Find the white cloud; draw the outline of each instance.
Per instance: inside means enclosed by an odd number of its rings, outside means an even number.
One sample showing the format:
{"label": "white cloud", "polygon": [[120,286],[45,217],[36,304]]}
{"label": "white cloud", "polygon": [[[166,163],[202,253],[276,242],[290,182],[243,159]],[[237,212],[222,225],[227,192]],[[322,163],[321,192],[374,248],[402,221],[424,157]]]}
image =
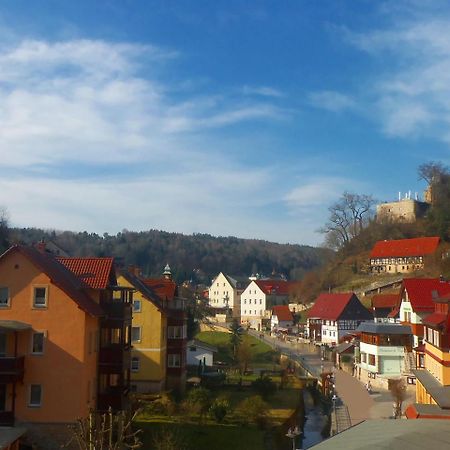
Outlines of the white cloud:
{"label": "white cloud", "polygon": [[355,108],[356,106],[355,102],[350,96],[334,91],[321,91],[317,92],[314,92],[309,95],[309,100],[312,105],[319,108],[334,112],[338,112],[346,110]]}
{"label": "white cloud", "polygon": [[266,86],[244,86],[243,89],[243,93],[246,95],[254,95],[266,97],[273,97],[277,98],[284,97],[284,93],[281,91],[272,87]]}

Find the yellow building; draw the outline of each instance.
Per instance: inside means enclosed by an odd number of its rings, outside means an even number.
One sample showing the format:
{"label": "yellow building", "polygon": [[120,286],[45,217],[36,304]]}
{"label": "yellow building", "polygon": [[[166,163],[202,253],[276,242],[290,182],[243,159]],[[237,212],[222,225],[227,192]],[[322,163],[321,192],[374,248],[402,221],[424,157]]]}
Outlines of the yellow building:
{"label": "yellow building", "polygon": [[163,309],[159,296],[135,274],[123,271],[118,277],[118,285],[125,287],[131,287],[135,289],[133,296],[133,313],[131,335],[132,348],[131,363],[131,389],[136,392],[159,392],[165,389],[166,381],[167,339],[167,317]]}

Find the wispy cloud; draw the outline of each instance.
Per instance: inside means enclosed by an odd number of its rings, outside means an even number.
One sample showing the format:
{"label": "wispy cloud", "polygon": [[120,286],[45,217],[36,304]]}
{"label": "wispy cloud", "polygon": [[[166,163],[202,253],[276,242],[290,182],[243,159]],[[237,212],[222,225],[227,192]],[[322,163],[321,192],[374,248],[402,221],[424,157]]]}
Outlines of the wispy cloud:
{"label": "wispy cloud", "polygon": [[266,86],[244,86],[242,90],[245,95],[255,95],[265,97],[273,97],[277,98],[284,97],[285,94],[281,91],[272,87]]}
{"label": "wispy cloud", "polygon": [[339,92],[333,91],[320,91],[316,92],[310,93],[309,97],[309,101],[313,106],[334,112],[339,112],[355,108],[356,104],[353,98],[348,95]]}

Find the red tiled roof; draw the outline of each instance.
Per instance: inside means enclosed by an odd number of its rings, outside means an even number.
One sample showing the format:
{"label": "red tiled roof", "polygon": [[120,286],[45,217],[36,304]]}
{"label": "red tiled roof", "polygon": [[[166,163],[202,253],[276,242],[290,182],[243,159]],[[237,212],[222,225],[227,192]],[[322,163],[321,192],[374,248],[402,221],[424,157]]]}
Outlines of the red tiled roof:
{"label": "red tiled roof", "polygon": [[415,256],[420,256],[432,254],[436,251],[439,244],[440,238],[438,237],[424,237],[419,238],[384,241],[378,241],[374,246],[370,254],[370,258],[402,257]]}
{"label": "red tiled roof", "polygon": [[82,310],[91,315],[97,317],[103,316],[104,312],[100,306],[83,290],[87,288],[85,283],[72,272],[69,270],[50,254],[41,252],[33,247],[29,247],[18,245],[14,245],[3,254],[0,257],[2,259],[14,252],[19,252],[31,261],[36,267],[47,275],[53,284],[57,286],[67,294]]}
{"label": "red tiled roof", "polygon": [[327,320],[337,320],[344,310],[350,301],[354,293],[342,293],[338,294],[324,293],[320,294],[316,300],[312,308],[309,310],[308,315],[309,318],[319,318]]}
{"label": "red tiled roof", "polygon": [[414,311],[434,311],[434,306],[433,299],[438,298],[450,293],[450,282],[442,281],[437,278],[429,279],[408,278],[403,280],[402,293],[405,288]]}
{"label": "red tiled roof", "polygon": [[270,294],[281,295],[288,295],[290,287],[292,283],[282,280],[256,280],[255,282],[266,295],[272,295]]}
{"label": "red tiled roof", "polygon": [[423,321],[424,324],[432,325],[433,326],[437,326],[443,323],[447,320],[447,316],[445,314],[441,313],[432,313],[424,318]]}
{"label": "red tiled roof", "polygon": [[281,321],[290,321],[294,320],[292,314],[287,305],[278,305],[273,307],[272,311],[272,315],[278,316],[277,317],[280,322]]}
{"label": "red tiled roof", "polygon": [[388,318],[394,318],[399,315],[400,309],[400,307],[398,306],[393,309],[395,310],[393,310],[388,314]]}
{"label": "red tiled roof", "polygon": [[162,308],[162,302],[159,296],[151,287],[146,284],[138,277],[132,273],[128,271],[120,271],[121,275],[138,291],[147,299],[151,302],[158,308]]}
{"label": "red tiled roof", "polygon": [[91,288],[96,289],[103,289],[112,284],[116,284],[115,280],[115,276],[113,268],[113,258],[108,257],[106,258],[81,258],[59,257],[56,259],[60,262],[76,275]]}
{"label": "red tiled roof", "polygon": [[393,308],[399,303],[400,299],[400,295],[398,294],[378,294],[373,296],[372,301],[372,308]]}
{"label": "red tiled roof", "polygon": [[173,300],[176,294],[176,290],[177,286],[175,282],[171,280],[163,278],[161,279],[154,279],[146,278],[142,279],[143,283],[147,286],[151,288],[161,299]]}

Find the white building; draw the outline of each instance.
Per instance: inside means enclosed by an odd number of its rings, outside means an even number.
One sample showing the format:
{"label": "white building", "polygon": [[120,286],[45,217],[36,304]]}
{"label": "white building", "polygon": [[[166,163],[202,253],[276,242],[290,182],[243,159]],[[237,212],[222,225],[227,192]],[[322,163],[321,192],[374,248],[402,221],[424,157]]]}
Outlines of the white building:
{"label": "white building", "polygon": [[285,305],[277,305],[272,308],[271,325],[271,331],[278,330],[289,329],[294,326],[294,319],[292,314],[289,308],[289,306]]}
{"label": "white building", "polygon": [[210,307],[215,309],[217,313],[224,313],[228,308],[232,313],[233,317],[240,317],[240,296],[244,288],[249,282],[248,280],[240,279],[227,275],[222,272],[220,272],[213,281],[208,291],[209,297],[209,303]]}
{"label": "white building", "polygon": [[241,294],[241,323],[254,329],[259,330],[266,326],[270,326],[271,312],[274,305],[288,305],[289,291],[289,282],[282,280],[252,280]]}
{"label": "white building", "polygon": [[188,342],[186,352],[186,364],[192,366],[198,366],[200,362],[204,365],[210,367],[213,365],[213,355],[218,351],[216,347],[210,345],[200,341],[196,340],[192,340]]}

